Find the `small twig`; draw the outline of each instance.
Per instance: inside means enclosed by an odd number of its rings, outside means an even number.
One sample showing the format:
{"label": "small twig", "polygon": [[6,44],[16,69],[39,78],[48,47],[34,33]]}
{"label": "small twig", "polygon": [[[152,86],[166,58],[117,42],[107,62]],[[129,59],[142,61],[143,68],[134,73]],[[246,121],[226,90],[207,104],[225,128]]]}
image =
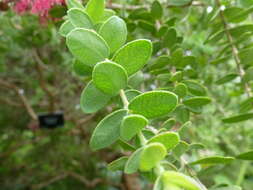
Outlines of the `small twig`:
{"label": "small twig", "polygon": [[75,179],[84,184],[85,187],[89,188],[93,188],[99,184],[100,183],[105,183],[103,182],[105,181],[100,178],[96,178],[92,180],[91,181],[86,178],[85,177],[80,175],[77,173],[70,171],[66,171],[59,175],[54,177],[49,180],[45,182],[39,183],[41,184],[34,185],[33,184],[32,189],[36,190],[37,189],[41,189],[46,187],[60,180],[62,180],[68,177],[71,177]]}
{"label": "small twig", "polygon": [[50,112],[54,112],[55,110],[55,95],[48,89],[47,84],[47,83],[44,77],[42,65],[44,65],[43,61],[40,58],[38,54],[37,50],[34,50],[33,52],[33,56],[36,62],[36,71],[37,69],[40,85],[41,87],[47,95],[49,100],[49,110]]}
{"label": "small twig", "polygon": [[[230,30],[225,18],[224,14],[222,10],[220,10],[219,13],[220,17],[224,27],[225,33],[227,37],[229,43],[232,49],[232,54],[234,58],[240,78],[241,78],[241,81],[243,81],[243,78],[245,74],[245,72],[242,66],[241,65],[241,60],[240,60],[238,52],[239,52],[233,40],[233,38],[230,32]],[[250,96],[251,98],[252,94],[249,84],[246,82],[244,82],[244,87],[246,92],[249,98]],[[222,7],[221,6],[220,0],[216,0],[218,7]]]}
{"label": "small twig", "polygon": [[181,155],[180,161],[181,159],[181,162],[191,177],[195,179],[201,187],[202,189],[203,190],[207,190],[207,188],[202,183],[197,176],[194,170],[191,170],[193,169],[189,167],[187,162],[186,162],[182,156]]}
{"label": "small twig", "polygon": [[128,100],[125,94],[124,90],[120,90],[120,96],[124,105],[124,108],[127,109],[128,108],[128,104],[129,104]]}
{"label": "small twig", "polygon": [[11,154],[21,149],[21,147],[22,147],[29,144],[33,144],[38,142],[44,138],[44,136],[40,136],[42,137],[38,137],[32,140],[23,142],[24,143],[17,144],[12,147],[8,148],[8,150],[7,151],[0,154],[0,159],[8,158]]}
{"label": "small twig", "polygon": [[14,90],[17,94],[21,100],[28,113],[33,120],[37,120],[37,116],[35,112],[31,106],[30,106],[29,102],[25,96],[23,92],[24,91],[20,89],[16,86],[15,85],[0,79],[0,85],[2,85],[4,87]]}
{"label": "small twig", "polygon": [[21,107],[24,105],[22,104],[20,104],[11,100],[7,98],[2,98],[1,96],[0,101],[1,103],[2,101],[2,103],[10,105],[10,106]]}
{"label": "small twig", "polygon": [[[123,7],[127,10],[134,10],[142,8],[144,8],[148,9],[150,7],[147,5],[123,5],[115,3],[108,3],[107,6],[107,8],[114,9],[122,9]],[[169,5],[165,6],[168,8],[181,7],[198,6],[205,6],[205,4],[204,3],[195,1],[191,1],[191,2],[184,5],[179,6],[173,5]]]}

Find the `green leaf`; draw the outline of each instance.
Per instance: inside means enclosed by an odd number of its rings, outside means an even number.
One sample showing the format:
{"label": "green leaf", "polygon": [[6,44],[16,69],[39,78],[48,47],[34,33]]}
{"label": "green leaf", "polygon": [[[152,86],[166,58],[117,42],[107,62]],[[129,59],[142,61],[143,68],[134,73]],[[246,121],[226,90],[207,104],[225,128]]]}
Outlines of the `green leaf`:
{"label": "green leaf", "polygon": [[242,64],[247,65],[249,65],[247,64],[251,65],[253,64],[252,57],[253,52],[253,48],[246,48],[248,49],[243,49],[243,50],[239,52],[239,56],[242,63]]}
{"label": "green leaf", "polygon": [[66,1],[68,9],[73,8],[77,8],[84,9],[84,8],[80,1],[78,0],[68,0]]}
{"label": "green leaf", "polygon": [[135,73],[141,69],[146,64],[150,57],[152,53],[152,44],[149,40],[139,39],[141,40],[136,40],[128,43],[118,50],[115,54],[112,60],[119,64],[125,68],[129,76]]}
{"label": "green leaf", "polygon": [[192,0],[169,0],[170,5],[179,6],[187,5],[187,4],[191,3]]}
{"label": "green leaf", "polygon": [[183,83],[179,83],[175,86],[174,93],[177,94],[180,98],[184,98],[187,94],[187,86]]}
{"label": "green leaf", "polygon": [[72,25],[76,27],[88,29],[92,29],[93,27],[92,21],[91,21],[89,17],[85,11],[79,8],[70,8],[72,9],[68,10],[67,15],[68,13],[68,17]]}
{"label": "green leaf", "polygon": [[252,162],[253,158],[253,150],[246,152],[240,154],[236,156],[236,159],[247,160],[251,160]]}
{"label": "green leaf", "polygon": [[191,165],[201,164],[204,165],[210,165],[223,164],[227,164],[231,163],[234,159],[233,157],[227,157],[215,156],[211,156],[209,157],[203,158],[193,162],[189,163]]}
{"label": "green leaf", "polygon": [[222,119],[223,122],[226,123],[235,123],[245,121],[251,119],[253,119],[253,113],[244,113],[246,114],[241,114],[234,116]]}
{"label": "green leaf", "polygon": [[125,94],[129,102],[134,98],[139,95],[141,94],[141,92],[137,90],[131,89],[128,90],[127,91],[126,89]]}
{"label": "green leaf", "polygon": [[92,75],[92,78],[96,87],[105,93],[113,96],[118,94],[120,90],[125,88],[127,85],[127,78],[128,80],[127,74],[124,68],[121,66],[115,63],[109,61],[106,61],[98,63],[95,67],[94,67]]}
{"label": "green leaf", "polygon": [[186,106],[191,108],[192,106],[193,108],[196,107],[203,106],[209,104],[211,101],[212,100],[208,97],[202,97],[198,96],[200,97],[192,97],[187,99],[183,101],[183,104],[186,105]]}
{"label": "green leaf", "polygon": [[183,77],[183,75],[182,71],[178,71],[174,73],[173,73],[170,79],[170,81],[174,82],[179,81],[181,81]]}
{"label": "green leaf", "polygon": [[161,55],[163,56],[158,57],[153,64],[150,65],[149,68],[151,70],[159,69],[165,67],[167,65],[169,65],[170,61],[170,60],[169,56],[165,55]]}
{"label": "green leaf", "polygon": [[143,115],[145,117],[149,119],[154,118],[168,114],[175,109],[176,105],[177,107],[178,100],[177,96],[173,93],[166,91],[151,91],[142,94],[136,97],[130,102],[129,107],[132,113],[137,114]]}
{"label": "green leaf", "polygon": [[191,121],[189,121],[185,122],[181,127],[180,125],[180,130],[179,128],[178,133],[181,138],[188,137],[189,135],[189,129],[192,123]]}
{"label": "green leaf", "polygon": [[181,159],[180,158],[189,148],[189,144],[183,141],[179,142],[179,143],[173,150],[173,154],[177,159]]}
{"label": "green leaf", "polygon": [[110,48],[110,52],[113,53],[125,43],[127,36],[127,30],[125,22],[120,18],[117,16],[113,16],[104,22],[104,23],[100,28],[99,33],[104,39],[108,44]]}
{"label": "green leaf", "polygon": [[123,139],[127,141],[131,140],[132,136],[133,137],[139,132],[148,124],[148,120],[144,117],[140,115],[132,114],[134,115],[129,115],[125,117],[124,118],[121,125],[120,130],[120,134]]}
{"label": "green leaf", "polygon": [[173,118],[169,118],[169,119],[165,121],[162,125],[162,128],[167,128],[165,129],[169,130],[176,124],[176,120]]}
{"label": "green leaf", "polygon": [[90,17],[94,23],[96,23],[102,20],[102,19],[104,15],[105,5],[105,1],[103,0],[89,0],[86,6],[86,9],[85,10]]}
{"label": "green leaf", "polygon": [[153,190],[163,190],[163,184],[161,176],[157,177],[157,178],[154,185]]}
{"label": "green leaf", "polygon": [[243,21],[243,20],[247,19],[248,15],[248,10],[246,13],[243,8],[237,7],[229,7],[224,10],[224,15],[226,18],[228,22],[238,23]]}
{"label": "green leaf", "polygon": [[230,186],[220,187],[214,188],[209,189],[211,190],[242,190],[241,187],[237,186],[232,186],[234,185]]}
{"label": "green leaf", "polygon": [[73,64],[73,68],[74,72],[80,76],[87,76],[91,75],[92,71],[92,67],[90,67],[81,62],[77,60],[75,60]]}
{"label": "green leaf", "polygon": [[144,30],[148,32],[151,32],[152,34],[156,33],[156,29],[154,25],[150,22],[145,20],[139,20],[138,23],[139,27]]}
{"label": "green leaf", "polygon": [[244,76],[243,77],[243,82],[248,82],[253,80],[253,66],[252,66],[248,68],[247,69]]}
{"label": "green leaf", "polygon": [[104,22],[105,21],[116,14],[116,12],[114,10],[110,9],[106,9],[105,8],[103,17],[101,21]]}
{"label": "green leaf", "polygon": [[77,59],[83,63],[89,66],[93,66],[97,63],[104,60],[106,58],[110,55],[109,48],[107,44],[103,39],[101,36],[100,36],[95,32],[91,30],[78,28],[73,30],[67,35],[67,42],[66,40],[67,45],[71,52],[76,58]]}
{"label": "green leaf", "polygon": [[247,7],[252,6],[253,4],[253,0],[241,0],[239,1],[242,6]]}
{"label": "green leaf", "polygon": [[178,105],[174,111],[174,114],[176,118],[176,120],[180,122],[180,123],[184,123],[188,121],[189,121],[190,115],[190,113],[186,106],[182,105]]}
{"label": "green leaf", "polygon": [[180,189],[182,188],[186,190],[202,190],[202,189],[198,182],[197,182],[192,178],[181,173],[173,171],[167,171],[162,174],[162,180],[165,188],[169,186],[169,185],[173,185],[180,188]]}
{"label": "green leaf", "polygon": [[239,107],[240,107],[239,112],[243,113],[247,112],[252,109],[253,109],[253,97],[250,97],[248,98],[244,101],[241,103]]}
{"label": "green leaf", "polygon": [[128,159],[128,157],[126,156],[122,156],[124,157],[121,157],[117,159],[112,162],[107,166],[110,171],[116,171],[120,170],[120,171],[124,170],[125,165]]}
{"label": "green leaf", "polygon": [[233,80],[238,77],[238,74],[232,73],[230,74],[229,74],[221,78],[216,81],[216,84],[220,85],[228,82]]}
{"label": "green leaf", "polygon": [[164,45],[169,48],[172,48],[177,42],[177,33],[175,29],[174,28],[170,28],[167,32],[165,36],[164,37]]}
{"label": "green leaf", "polygon": [[122,119],[124,118],[127,113],[127,110],[121,109],[112,113],[107,116],[101,121],[99,123],[95,129],[92,135],[90,142],[90,146],[92,150],[98,150],[109,146],[115,142],[117,141],[120,136],[120,127]]}
{"label": "green leaf", "polygon": [[163,10],[162,6],[159,1],[155,0],[152,4],[151,9],[151,13],[153,17],[153,18],[158,19],[160,19],[163,15]]}
{"label": "green leaf", "polygon": [[89,82],[83,91],[81,95],[80,104],[81,108],[84,113],[92,113],[96,112],[102,108],[108,103],[111,98],[112,97],[106,94],[105,94],[95,87],[95,86],[92,81],[90,82]]}
{"label": "green leaf", "polygon": [[135,147],[127,142],[126,142],[121,139],[120,138],[117,142],[120,147],[125,151],[134,151],[137,149]]}
{"label": "green leaf", "polygon": [[188,91],[192,94],[198,96],[205,96],[206,94],[206,88],[202,85],[197,82],[198,81],[190,80],[184,80],[182,83],[186,84],[187,88],[188,86]]}
{"label": "green leaf", "polygon": [[140,158],[143,150],[143,146],[142,148],[137,149],[129,158],[126,164],[125,165],[124,172],[127,174],[129,174],[137,172],[139,168],[140,162]]}
{"label": "green leaf", "polygon": [[59,30],[60,35],[64,37],[66,37],[69,32],[75,28],[71,23],[69,20],[66,20],[61,26]]}
{"label": "green leaf", "polygon": [[163,144],[167,150],[171,150],[172,149],[179,143],[180,139],[179,135],[177,133],[173,132],[164,132],[166,133],[162,133],[155,136],[150,139],[149,139],[148,143],[152,143],[157,142]]}
{"label": "green leaf", "polygon": [[144,148],[141,154],[140,159],[140,165],[139,167],[141,171],[148,171],[155,167],[159,162],[165,158],[167,151],[166,153],[166,148],[160,143],[151,143],[144,147]]}

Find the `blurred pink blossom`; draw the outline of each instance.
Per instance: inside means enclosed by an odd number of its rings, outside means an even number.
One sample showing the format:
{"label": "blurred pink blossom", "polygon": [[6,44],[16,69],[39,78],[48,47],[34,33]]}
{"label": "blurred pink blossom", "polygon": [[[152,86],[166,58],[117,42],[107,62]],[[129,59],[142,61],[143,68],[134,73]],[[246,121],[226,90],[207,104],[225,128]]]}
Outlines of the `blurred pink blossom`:
{"label": "blurred pink blossom", "polygon": [[65,0],[18,0],[15,5],[14,8],[14,9],[17,13],[22,14],[26,12],[30,12],[30,13],[38,15],[42,18],[46,18],[49,16],[48,14],[51,8],[55,6],[56,5],[63,5],[65,4]]}

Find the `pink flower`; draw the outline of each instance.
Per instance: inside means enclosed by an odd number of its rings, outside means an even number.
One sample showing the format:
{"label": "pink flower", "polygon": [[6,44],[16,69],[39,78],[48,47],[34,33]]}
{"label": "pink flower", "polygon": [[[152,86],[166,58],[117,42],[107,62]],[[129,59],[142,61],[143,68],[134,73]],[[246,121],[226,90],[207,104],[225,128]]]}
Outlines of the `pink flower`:
{"label": "pink flower", "polygon": [[17,13],[21,14],[28,11],[28,10],[30,6],[30,1],[32,0],[21,0],[19,1],[15,4],[14,9]]}
{"label": "pink flower", "polygon": [[14,9],[17,13],[21,14],[27,12],[29,12],[33,14],[39,15],[42,20],[49,17],[49,14],[48,14],[51,8],[52,8],[56,5],[65,5],[65,0],[17,0],[19,1],[15,4]]}

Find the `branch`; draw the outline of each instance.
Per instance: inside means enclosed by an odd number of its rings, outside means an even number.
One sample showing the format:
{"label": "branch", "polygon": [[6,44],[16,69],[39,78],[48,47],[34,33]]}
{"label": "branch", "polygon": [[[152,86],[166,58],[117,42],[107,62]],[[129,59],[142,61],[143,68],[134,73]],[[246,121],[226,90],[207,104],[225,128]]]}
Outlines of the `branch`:
{"label": "branch", "polygon": [[20,89],[16,86],[15,85],[5,81],[1,79],[0,78],[0,83],[3,87],[11,89],[15,91],[21,100],[23,104],[26,109],[27,112],[33,120],[37,120],[37,116],[35,112],[31,106],[30,105],[28,101],[23,92],[24,91]]}
{"label": "branch", "polygon": [[11,100],[7,98],[4,98],[0,97],[0,102],[2,102],[2,103],[17,107],[23,107],[23,104],[18,103]]}
{"label": "branch", "polygon": [[37,50],[34,50],[33,52],[33,56],[36,62],[36,67],[35,67],[38,73],[39,81],[40,85],[43,90],[47,95],[49,100],[49,110],[50,112],[54,112],[55,110],[55,95],[48,89],[47,84],[47,83],[44,77],[43,70],[42,66],[44,65],[43,61],[41,60],[38,54]]}
{"label": "branch", "polygon": [[128,106],[129,103],[124,91],[125,90],[120,90],[120,96],[122,100],[125,110],[126,108],[127,110]]}
{"label": "branch", "polygon": [[[243,78],[245,74],[245,72],[242,66],[241,65],[241,61],[239,57],[238,52],[239,52],[233,40],[233,38],[230,32],[230,31],[229,27],[226,21],[226,19],[222,10],[220,10],[219,13],[220,17],[224,27],[225,33],[227,37],[229,43],[232,49],[232,54],[234,58],[240,78],[241,78],[241,81],[243,81]],[[251,98],[252,94],[249,84],[246,82],[244,82],[244,87],[246,92],[249,98],[250,96]],[[220,0],[216,0],[218,7],[222,7],[221,6]]]}
{"label": "branch", "polygon": [[[108,3],[106,7],[112,9],[119,9],[134,10],[142,8],[144,8],[148,9],[150,7],[147,5],[123,5],[115,3]],[[197,6],[207,6],[204,3],[196,1],[191,1],[191,2],[184,5],[178,6],[172,5],[168,5],[165,7],[169,8],[182,7]]]}
{"label": "branch", "polygon": [[77,173],[70,171],[66,171],[59,175],[52,178],[51,179],[36,185],[34,185],[33,184],[32,189],[36,190],[37,189],[41,189],[46,187],[58,181],[66,178],[67,177],[71,177],[75,179],[84,184],[84,186],[90,189],[95,187],[96,186],[100,183],[105,183],[103,182],[105,181],[100,178],[96,178],[91,181],[86,178],[85,177],[80,175]]}

